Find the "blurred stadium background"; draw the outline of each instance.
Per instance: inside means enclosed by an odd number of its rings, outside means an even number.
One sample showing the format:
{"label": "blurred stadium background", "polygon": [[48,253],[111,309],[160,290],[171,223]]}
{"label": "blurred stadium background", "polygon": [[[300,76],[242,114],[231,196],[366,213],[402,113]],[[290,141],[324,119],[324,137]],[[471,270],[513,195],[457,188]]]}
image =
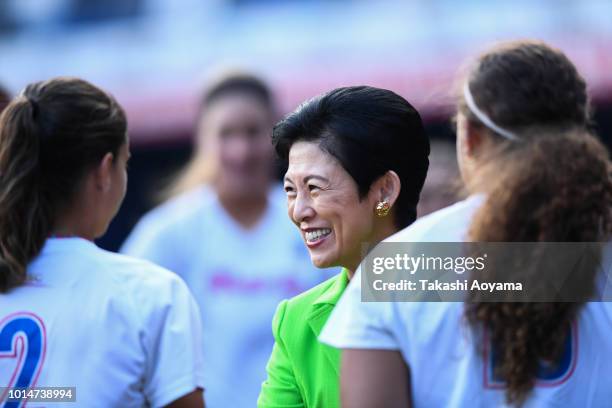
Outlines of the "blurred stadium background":
{"label": "blurred stadium background", "polygon": [[420,109],[436,145],[422,211],[428,212],[453,199],[446,191],[456,175],[452,145],[453,135],[448,119],[452,111],[453,81],[465,60],[497,40],[537,37],[566,51],[586,78],[594,101],[596,126],[609,147],[612,143],[612,2],[608,0],[516,0],[512,1],[458,0],[369,1],[351,0],[0,0],[0,84],[13,95],[29,82],[61,75],[80,76],[112,92],[128,112],[133,155],[128,195],[120,213],[99,245],[116,250],[141,214],[153,205],[155,193],[170,174],[188,159],[199,94],[208,77],[223,68],[250,69],[270,82],[276,93],[280,109],[279,116],[293,109],[303,100],[337,86],[365,84],[388,88],[400,93]]}

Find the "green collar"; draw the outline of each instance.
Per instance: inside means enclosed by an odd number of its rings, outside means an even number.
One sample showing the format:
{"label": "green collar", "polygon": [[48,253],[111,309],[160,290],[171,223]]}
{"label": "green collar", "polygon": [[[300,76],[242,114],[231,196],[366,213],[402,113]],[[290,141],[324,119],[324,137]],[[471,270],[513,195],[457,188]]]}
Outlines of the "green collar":
{"label": "green collar", "polygon": [[349,282],[348,275],[348,271],[344,268],[342,268],[341,272],[333,278],[332,283],[327,288],[313,303],[314,305],[319,304],[328,304],[335,305],[338,301],[345,290]]}

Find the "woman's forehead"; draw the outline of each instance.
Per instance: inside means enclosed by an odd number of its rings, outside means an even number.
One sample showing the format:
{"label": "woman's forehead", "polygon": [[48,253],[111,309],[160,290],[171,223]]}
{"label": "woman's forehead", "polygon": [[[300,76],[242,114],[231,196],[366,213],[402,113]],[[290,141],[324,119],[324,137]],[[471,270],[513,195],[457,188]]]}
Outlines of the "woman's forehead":
{"label": "woman's forehead", "polygon": [[290,149],[288,159],[290,168],[297,169],[305,167],[309,168],[313,166],[320,167],[322,166],[327,167],[331,164],[333,165],[336,159],[327,152],[320,148],[317,142],[299,141],[294,143]]}
{"label": "woman's forehead", "polygon": [[335,178],[341,176],[344,170],[336,158],[329,153],[320,148],[317,142],[312,142],[300,141],[293,144],[289,153],[289,164],[286,176],[295,182],[309,176],[319,176],[330,180]]}

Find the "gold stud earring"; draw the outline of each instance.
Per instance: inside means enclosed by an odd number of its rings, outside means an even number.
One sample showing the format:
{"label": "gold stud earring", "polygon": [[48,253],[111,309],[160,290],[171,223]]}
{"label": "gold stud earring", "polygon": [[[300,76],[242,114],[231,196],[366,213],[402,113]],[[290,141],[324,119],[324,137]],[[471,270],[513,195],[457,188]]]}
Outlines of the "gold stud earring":
{"label": "gold stud earring", "polygon": [[388,201],[386,200],[382,200],[384,201],[379,201],[376,206],[375,212],[378,217],[385,217],[389,212],[391,207]]}

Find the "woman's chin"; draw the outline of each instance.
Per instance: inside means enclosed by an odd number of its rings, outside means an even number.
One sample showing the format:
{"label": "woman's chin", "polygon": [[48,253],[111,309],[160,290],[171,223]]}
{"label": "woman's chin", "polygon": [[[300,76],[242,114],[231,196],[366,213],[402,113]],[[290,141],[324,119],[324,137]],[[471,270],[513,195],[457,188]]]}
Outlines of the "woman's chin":
{"label": "woman's chin", "polygon": [[311,261],[314,266],[321,269],[336,266],[336,264],[335,259],[330,259],[329,257],[317,256],[311,256]]}

